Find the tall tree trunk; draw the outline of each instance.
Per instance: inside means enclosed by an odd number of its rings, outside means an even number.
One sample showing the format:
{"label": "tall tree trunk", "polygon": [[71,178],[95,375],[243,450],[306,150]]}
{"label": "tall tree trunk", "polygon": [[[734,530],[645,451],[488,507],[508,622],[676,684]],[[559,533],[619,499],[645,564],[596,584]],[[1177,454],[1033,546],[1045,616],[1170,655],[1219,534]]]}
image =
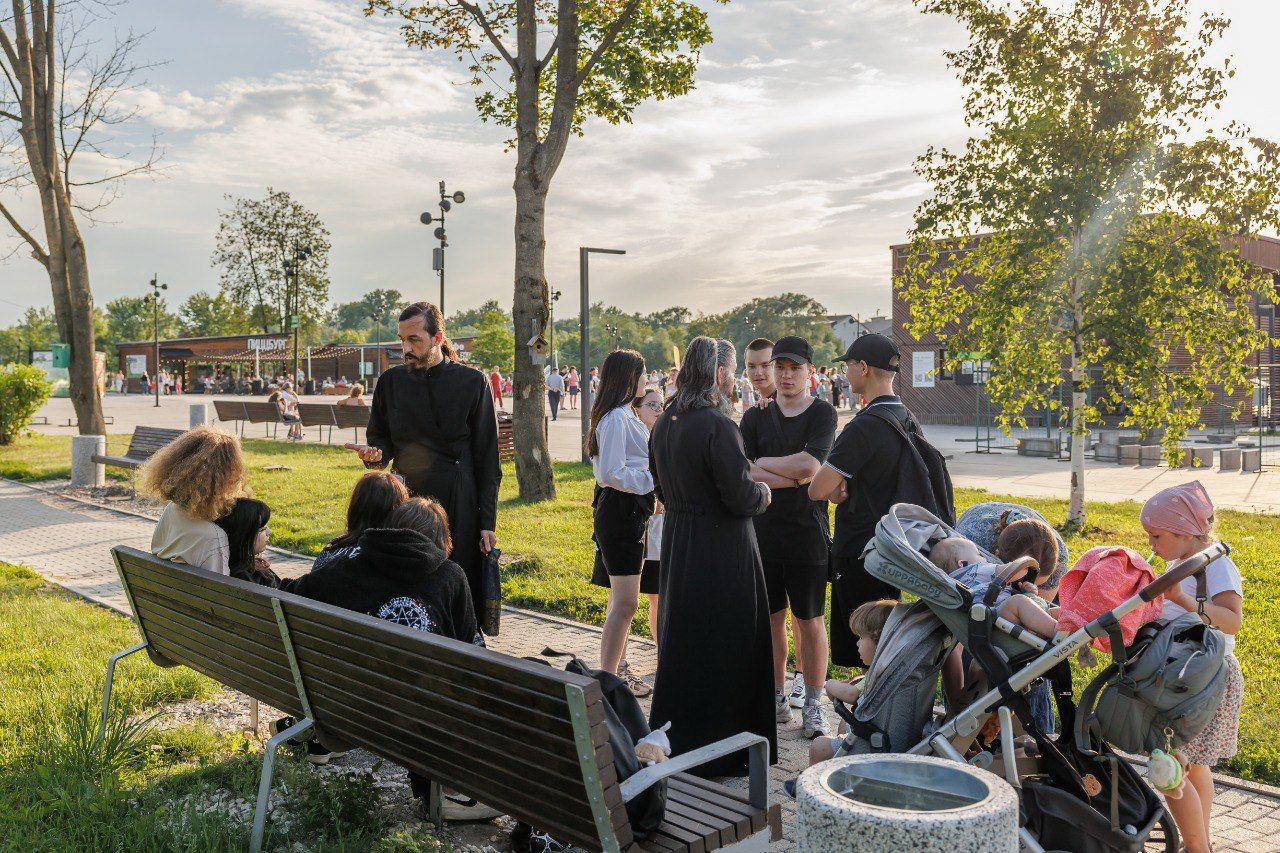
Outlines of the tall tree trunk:
{"label": "tall tree trunk", "polygon": [[1070,440],[1070,457],[1071,471],[1068,513],[1065,526],[1070,530],[1078,530],[1084,526],[1086,520],[1085,497],[1085,456],[1087,432],[1084,421],[1084,409],[1086,401],[1087,372],[1081,358],[1080,332],[1082,323],[1078,277],[1072,281],[1073,310],[1072,315],[1072,338],[1070,368],[1071,387]]}
{"label": "tall tree trunk", "polygon": [[537,331],[545,328],[549,319],[548,287],[545,276],[545,225],[546,191],[537,185],[527,171],[518,171],[514,187],[516,199],[515,238],[515,277],[513,315],[515,343],[514,400],[513,425],[519,495],[522,500],[538,501],[554,499],[556,494],[552,466],[545,429],[546,406],[545,381],[542,366],[534,363],[527,342]]}
{"label": "tall tree trunk", "polygon": [[72,328],[68,341],[71,345],[70,382],[70,395],[77,418],[79,431],[81,435],[106,435],[101,393],[96,368],[96,352],[93,316],[93,301],[84,242],[74,219],[70,201],[60,192],[59,197],[61,242],[65,261],[66,289],[70,297]]}

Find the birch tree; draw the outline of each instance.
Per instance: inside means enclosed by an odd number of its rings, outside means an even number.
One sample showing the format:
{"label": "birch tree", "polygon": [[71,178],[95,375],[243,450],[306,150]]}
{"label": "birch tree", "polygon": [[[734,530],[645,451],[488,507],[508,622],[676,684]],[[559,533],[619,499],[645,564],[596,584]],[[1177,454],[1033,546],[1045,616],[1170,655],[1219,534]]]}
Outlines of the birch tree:
{"label": "birch tree", "polygon": [[551,310],[545,272],[545,221],[549,188],[573,135],[582,135],[589,118],[601,118],[611,123],[629,122],[643,101],[681,96],[692,88],[700,50],[712,40],[706,11],[695,3],[672,0],[367,0],[366,13],[398,16],[408,45],[451,53],[467,68],[476,91],[475,106],[481,118],[514,129],[515,256],[513,317],[515,334],[514,408],[513,421],[520,498],[544,501],[555,497],[551,460],[543,427],[546,394],[542,370],[532,360],[526,344],[535,331],[545,339]]}
{"label": "birch tree", "polygon": [[93,221],[95,214],[117,197],[127,176],[153,171],[158,156],[154,145],[140,152],[122,146],[116,129],[136,117],[123,96],[140,84],[139,75],[146,69],[131,58],[141,39],[131,33],[115,39],[105,50],[89,29],[109,11],[108,5],[53,0],[13,0],[9,12],[0,12],[0,164],[0,217],[25,251],[48,272],[59,337],[71,347],[70,394],[81,434],[104,434],[105,424],[95,373],[94,307],[87,254],[79,220]]}
{"label": "birch tree", "polygon": [[1188,0],[915,0],[926,13],[951,15],[968,29],[968,46],[945,54],[966,90],[963,112],[973,135],[959,151],[930,147],[915,166],[933,192],[919,207],[900,283],[911,309],[910,332],[944,334],[953,322],[960,326],[947,342],[949,353],[982,351],[993,365],[987,389],[1005,429],[1026,425],[1026,412],[1060,408],[1056,395],[1065,371],[1070,391],[1071,490],[1068,526],[1085,523],[1085,440],[1102,407],[1125,412],[1123,424],[1162,434],[1169,459],[1219,385],[1231,393],[1247,383],[1246,359],[1265,341],[1248,310],[1256,295],[1269,302],[1274,289],[1270,274],[1242,259],[1239,250],[1249,234],[1274,229],[1280,219],[1280,148],[1232,122],[1212,131],[1233,67],[1208,60],[1209,49],[1230,24],[1220,14],[1188,15]]}

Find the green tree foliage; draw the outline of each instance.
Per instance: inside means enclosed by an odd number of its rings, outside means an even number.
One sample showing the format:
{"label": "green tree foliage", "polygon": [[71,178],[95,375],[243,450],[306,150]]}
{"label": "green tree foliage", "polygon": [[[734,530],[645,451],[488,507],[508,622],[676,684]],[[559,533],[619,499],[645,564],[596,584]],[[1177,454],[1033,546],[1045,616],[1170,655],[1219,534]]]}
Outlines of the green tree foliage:
{"label": "green tree foliage", "polygon": [[469,327],[478,329],[486,316],[493,312],[507,314],[497,300],[491,298],[477,308],[463,309],[456,311],[446,319],[446,328],[452,333],[456,330]]}
{"label": "green tree foliage", "polygon": [[44,405],[52,391],[52,386],[41,369],[31,365],[15,364],[0,365],[0,445],[9,445],[25,429],[37,411]]}
{"label": "green tree foliage", "polygon": [[[1196,423],[1216,384],[1235,390],[1246,381],[1246,359],[1265,340],[1250,320],[1248,305],[1269,278],[1237,254],[1242,235],[1276,227],[1280,194],[1280,148],[1231,123],[1219,131],[1193,131],[1214,123],[1232,68],[1208,61],[1208,51],[1230,22],[1214,13],[1189,20],[1189,0],[1006,0],[915,0],[925,12],[954,16],[969,30],[968,46],[945,54],[965,88],[964,115],[975,134],[960,151],[930,147],[915,166],[934,192],[919,208],[902,278],[913,334],[947,333],[951,323],[965,318],[948,342],[949,352],[983,350],[994,365],[987,391],[1000,409],[1003,427],[1025,423],[1024,411],[1055,406],[1063,370],[1071,383],[1072,490],[1068,524],[1084,523],[1084,437],[1103,405],[1128,412],[1125,422],[1149,431],[1163,428],[1168,453]],[[1087,397],[1091,377],[1101,376],[1101,396]],[[1178,370],[1167,369],[1175,353],[1186,358]]]}
{"label": "green tree foliage", "polygon": [[29,363],[29,351],[49,349],[50,344],[59,340],[59,335],[56,320],[52,311],[48,308],[28,308],[19,322],[8,328],[0,331],[0,363]]}
{"label": "green tree foliage", "polygon": [[514,368],[514,333],[509,316],[500,311],[490,311],[481,320],[469,354],[469,361],[473,366],[484,369],[496,367],[505,375],[510,373]]}
{"label": "green tree foliage", "polygon": [[255,326],[263,333],[285,330],[293,281],[293,275],[286,276],[285,263],[294,259],[299,248],[309,247],[312,253],[301,262],[298,277],[297,312],[301,318],[317,318],[324,314],[329,292],[329,232],[317,214],[293,199],[288,192],[267,188],[265,198],[227,197],[231,207],[220,212],[215,248],[211,260],[213,266],[220,269],[220,289],[229,299],[248,307]]}
{"label": "green tree foliage", "polygon": [[[357,330],[365,334],[369,340],[373,340],[376,326],[382,340],[387,340],[394,336],[399,313],[407,303],[400,291],[392,289],[375,289],[357,300],[336,305],[331,313],[330,322],[337,330]],[[382,318],[379,323],[374,320],[375,315]]]}
{"label": "green tree foliage", "polygon": [[181,305],[178,312],[182,335],[192,337],[217,336],[248,334],[254,330],[250,313],[242,304],[231,299],[224,293],[212,294],[202,291],[193,294]]}
{"label": "green tree foliage", "polygon": [[[479,117],[513,129],[508,148],[514,149],[515,241],[513,324],[523,337],[533,328],[545,335],[550,321],[550,295],[545,274],[545,224],[548,192],[572,137],[584,133],[588,119],[601,118],[613,124],[631,121],[636,108],[646,100],[672,98],[690,91],[701,50],[712,38],[706,9],[688,0],[493,0],[442,2],[434,0],[366,0],[366,14],[389,14],[402,20],[401,32],[410,46],[452,54],[470,73]],[[514,350],[516,471],[522,500],[554,499],[555,487],[543,427],[545,408],[543,373],[522,341]]]}
{"label": "green tree foliage", "polygon": [[784,293],[777,296],[761,297],[736,307],[723,316],[724,325],[719,337],[733,341],[740,353],[752,339],[764,337],[775,341],[786,335],[798,335],[804,337],[813,347],[815,364],[822,365],[831,363],[841,352],[839,342],[826,318],[827,310],[822,304],[810,297],[795,293]]}
{"label": "green tree foliage", "polygon": [[[105,326],[101,339],[107,355],[109,364],[114,362],[116,347],[121,343],[154,340],[155,329],[152,303],[144,297],[119,297],[105,304],[104,313]],[[158,327],[160,340],[177,337],[181,332],[181,321],[170,311],[163,297],[158,302]]]}

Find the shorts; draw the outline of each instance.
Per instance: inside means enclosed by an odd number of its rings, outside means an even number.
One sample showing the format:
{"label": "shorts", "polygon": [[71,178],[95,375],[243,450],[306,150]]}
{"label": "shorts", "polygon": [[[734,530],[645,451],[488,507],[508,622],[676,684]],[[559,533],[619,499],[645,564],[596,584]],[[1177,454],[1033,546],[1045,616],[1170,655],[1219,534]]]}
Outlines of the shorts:
{"label": "shorts", "polygon": [[593,566],[593,579],[602,567],[605,577],[640,575],[645,561],[647,522],[653,511],[654,499],[652,492],[645,495],[636,495],[597,485],[593,502],[593,539],[596,544],[595,566]]}
{"label": "shorts", "polygon": [[580,389],[576,386],[571,386],[568,390],[569,396],[578,396]]}
{"label": "shorts", "polygon": [[[640,593],[647,595],[658,595],[660,588],[660,563],[656,560],[645,560],[640,575]],[[611,588],[610,576],[598,551],[597,553],[590,582],[594,585],[605,588]]]}
{"label": "shorts", "polygon": [[790,608],[796,619],[810,619],[824,616],[829,569],[827,563],[806,563],[768,557],[762,557],[769,612],[774,613]]}

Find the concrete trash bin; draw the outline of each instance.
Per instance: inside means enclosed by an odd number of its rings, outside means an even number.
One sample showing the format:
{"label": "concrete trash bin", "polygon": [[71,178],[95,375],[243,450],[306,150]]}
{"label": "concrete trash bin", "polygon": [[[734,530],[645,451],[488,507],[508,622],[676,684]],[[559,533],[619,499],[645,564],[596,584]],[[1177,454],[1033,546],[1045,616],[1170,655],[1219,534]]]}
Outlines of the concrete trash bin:
{"label": "concrete trash bin", "polygon": [[800,775],[797,785],[798,849],[807,853],[866,853],[903,850],[939,853],[1018,853],[1018,799],[1012,786],[996,775],[964,764],[935,757],[899,754],[869,754],[832,759],[809,768]]}

